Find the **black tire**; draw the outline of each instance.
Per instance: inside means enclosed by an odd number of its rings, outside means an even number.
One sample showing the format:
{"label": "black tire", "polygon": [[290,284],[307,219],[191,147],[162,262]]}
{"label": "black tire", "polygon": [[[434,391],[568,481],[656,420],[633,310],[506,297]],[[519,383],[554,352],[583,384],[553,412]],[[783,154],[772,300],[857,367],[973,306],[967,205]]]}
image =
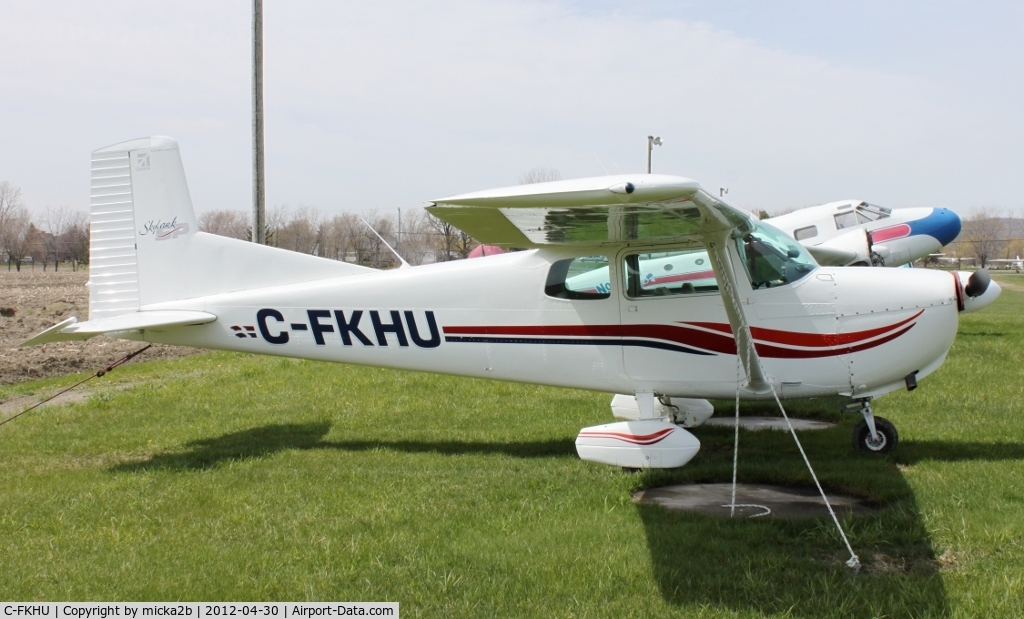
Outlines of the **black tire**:
{"label": "black tire", "polygon": [[877,445],[872,445],[869,428],[866,421],[862,419],[855,427],[853,431],[853,444],[856,449],[873,453],[890,453],[896,450],[899,439],[896,427],[885,418],[874,416],[875,428],[881,436],[881,442]]}

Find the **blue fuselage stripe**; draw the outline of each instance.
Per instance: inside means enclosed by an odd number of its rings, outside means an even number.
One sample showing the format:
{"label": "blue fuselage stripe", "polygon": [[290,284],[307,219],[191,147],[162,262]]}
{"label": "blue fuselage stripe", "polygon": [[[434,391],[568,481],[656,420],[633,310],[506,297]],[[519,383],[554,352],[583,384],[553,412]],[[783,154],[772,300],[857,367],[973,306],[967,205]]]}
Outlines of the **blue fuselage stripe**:
{"label": "blue fuselage stripe", "polygon": [[715,353],[708,352],[665,342],[637,339],[583,339],[561,338],[533,338],[511,337],[473,336],[445,336],[445,341],[455,343],[482,343],[505,344],[541,344],[564,345],[605,345],[641,347],[706,356],[715,356]]}

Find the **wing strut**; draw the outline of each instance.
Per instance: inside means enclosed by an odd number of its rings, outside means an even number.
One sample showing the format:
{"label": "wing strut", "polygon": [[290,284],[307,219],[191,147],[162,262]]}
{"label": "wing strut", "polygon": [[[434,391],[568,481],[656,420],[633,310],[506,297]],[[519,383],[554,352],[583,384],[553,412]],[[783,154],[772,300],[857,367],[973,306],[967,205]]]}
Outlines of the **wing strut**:
{"label": "wing strut", "polygon": [[703,236],[703,242],[708,251],[713,268],[719,281],[725,308],[736,343],[737,352],[747,376],[747,389],[755,393],[767,393],[772,390],[756,350],[737,285],[737,278],[729,257],[728,248],[736,228],[734,223],[726,219],[716,199],[702,191],[697,201],[705,217],[706,232]]}

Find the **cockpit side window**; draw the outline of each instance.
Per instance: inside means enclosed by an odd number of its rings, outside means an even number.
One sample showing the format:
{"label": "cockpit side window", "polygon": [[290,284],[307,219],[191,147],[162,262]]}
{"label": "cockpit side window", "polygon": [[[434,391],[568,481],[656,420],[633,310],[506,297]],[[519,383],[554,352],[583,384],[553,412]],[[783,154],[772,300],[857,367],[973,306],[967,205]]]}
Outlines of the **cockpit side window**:
{"label": "cockpit side window", "polygon": [[738,249],[752,286],[754,289],[775,287],[791,283],[803,278],[818,266],[804,247],[780,231],[762,222],[757,224],[754,231],[737,239]]}
{"label": "cockpit side window", "polygon": [[859,224],[856,213],[853,211],[848,211],[843,213],[839,213],[834,216],[836,224],[836,228],[840,230],[846,228],[855,226]]}
{"label": "cockpit side window", "polygon": [[551,265],[544,290],[547,295],[556,298],[578,300],[596,300],[609,298],[611,291],[609,268],[609,259],[605,256],[589,256],[556,261]]}

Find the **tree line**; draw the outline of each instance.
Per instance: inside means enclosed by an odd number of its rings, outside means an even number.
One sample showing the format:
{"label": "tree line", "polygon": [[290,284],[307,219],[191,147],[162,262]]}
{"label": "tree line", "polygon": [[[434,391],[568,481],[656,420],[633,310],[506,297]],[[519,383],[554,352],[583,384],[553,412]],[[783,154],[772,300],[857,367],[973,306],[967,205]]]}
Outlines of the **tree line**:
{"label": "tree line", "polygon": [[[478,243],[464,232],[418,208],[382,212],[374,210],[362,215],[349,212],[327,215],[314,206],[303,206],[293,209],[286,206],[269,208],[266,217],[265,239],[268,245],[302,253],[379,268],[398,267],[399,262],[389,246],[411,265],[465,259]],[[251,213],[235,210],[214,210],[199,214],[198,221],[200,230],[237,239],[252,240]]]}
{"label": "tree line", "polygon": [[[361,216],[350,212],[327,215],[314,206],[277,206],[269,209],[266,218],[266,237],[268,245],[303,253],[379,268],[393,268],[400,264],[388,244],[411,265],[465,259],[478,243],[464,232],[418,208],[382,212],[375,210]],[[62,262],[75,269],[89,260],[89,226],[87,213],[67,208],[48,208],[35,218],[21,200],[21,189],[6,181],[0,181],[0,259],[8,263],[8,270],[19,269],[26,263],[58,266]],[[963,231],[947,250],[957,260],[974,259],[980,267],[988,266],[992,259],[1011,259],[1024,254],[1024,220],[994,208],[976,208],[963,221]],[[250,212],[237,210],[213,210],[199,214],[198,223],[201,231],[244,240],[252,240]],[[519,182],[526,184],[559,179],[557,170],[536,168],[523,175]]]}
{"label": "tree line", "polygon": [[994,259],[1013,259],[1019,256],[1024,256],[1024,220],[1012,217],[1010,213],[991,207],[974,208],[970,215],[963,220],[961,235],[952,243],[954,256],[959,262],[965,259],[976,259],[978,266],[984,269]]}
{"label": "tree line", "polygon": [[[315,207],[301,206],[295,209],[282,206],[269,208],[266,219],[266,236],[268,245],[303,253],[379,268],[393,268],[400,264],[388,244],[411,265],[463,259],[479,244],[462,231],[419,208],[388,212],[372,211],[362,216],[347,212],[328,216]],[[21,199],[21,189],[4,180],[0,185],[0,259],[8,263],[8,270],[20,270],[25,264],[42,265],[45,271],[51,264],[56,271],[62,262],[74,269],[89,261],[89,222],[87,213],[67,208],[49,208],[34,217]],[[197,219],[201,231],[251,241],[250,213],[237,210],[214,210],[201,213]]]}
{"label": "tree line", "polygon": [[15,269],[19,271],[25,262],[43,265],[44,270],[52,263],[56,271],[60,263],[70,264],[74,271],[81,264],[88,263],[89,243],[89,232],[88,215],[84,212],[61,207],[57,208],[48,207],[43,213],[34,218],[21,199],[21,189],[3,180],[0,184],[0,256],[7,262],[8,270]]}

